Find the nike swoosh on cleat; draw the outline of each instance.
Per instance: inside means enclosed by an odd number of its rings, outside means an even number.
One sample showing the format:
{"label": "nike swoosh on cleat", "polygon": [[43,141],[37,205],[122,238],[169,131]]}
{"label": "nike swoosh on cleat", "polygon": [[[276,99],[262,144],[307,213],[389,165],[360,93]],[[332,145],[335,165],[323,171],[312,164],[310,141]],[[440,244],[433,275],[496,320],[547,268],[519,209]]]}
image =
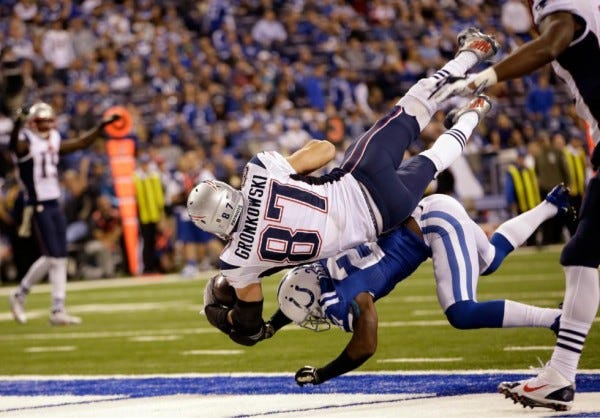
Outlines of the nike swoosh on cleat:
{"label": "nike swoosh on cleat", "polygon": [[527,385],[529,384],[525,384],[523,388],[524,391],[529,393],[540,389],[545,387],[549,385],[548,384],[540,385],[541,386],[531,387]]}

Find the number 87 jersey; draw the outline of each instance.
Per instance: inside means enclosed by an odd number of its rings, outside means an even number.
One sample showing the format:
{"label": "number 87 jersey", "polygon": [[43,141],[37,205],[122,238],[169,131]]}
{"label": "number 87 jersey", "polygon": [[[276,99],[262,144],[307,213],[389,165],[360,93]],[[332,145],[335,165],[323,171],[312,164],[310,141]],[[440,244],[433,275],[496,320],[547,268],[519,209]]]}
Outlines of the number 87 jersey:
{"label": "number 87 jersey", "polygon": [[376,230],[365,197],[357,180],[350,174],[338,169],[320,177],[303,176],[298,174],[281,154],[274,152],[260,152],[246,166],[241,190],[244,196],[244,208],[231,240],[221,255],[221,271],[233,287],[240,288],[260,281],[262,277],[270,275],[284,268],[337,254],[341,251],[376,238]]}

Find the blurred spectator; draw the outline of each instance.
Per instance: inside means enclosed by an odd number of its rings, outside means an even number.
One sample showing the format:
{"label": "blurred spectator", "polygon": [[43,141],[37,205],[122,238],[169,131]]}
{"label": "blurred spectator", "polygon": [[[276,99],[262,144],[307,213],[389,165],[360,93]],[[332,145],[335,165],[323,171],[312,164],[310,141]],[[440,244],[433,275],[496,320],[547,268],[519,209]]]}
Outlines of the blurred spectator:
{"label": "blurred spectator", "polygon": [[287,34],[283,25],[278,19],[274,11],[270,9],[266,9],[261,19],[256,22],[252,28],[252,37],[254,40],[265,48],[269,49],[275,46],[274,44],[282,43],[286,39]]}
{"label": "blurred spectator", "polygon": [[160,265],[157,257],[156,242],[158,233],[157,228],[158,223],[164,216],[164,192],[162,186],[162,181],[160,173],[152,163],[150,155],[143,153],[139,158],[139,165],[135,172],[134,178],[139,219],[143,245],[142,257],[144,266],[143,273],[156,273],[160,271]]}
{"label": "blurred spectator", "polygon": [[503,26],[509,34],[516,34],[522,37],[528,36],[530,31],[532,28],[532,22],[530,12],[527,6],[520,0],[508,0],[501,6],[501,22]]}
{"label": "blurred spectator", "polygon": [[65,28],[66,22],[58,19],[51,22],[51,29],[44,33],[42,43],[43,58],[53,66],[56,78],[66,85],[68,84],[68,73],[69,67],[75,58],[75,52],[73,46],[71,35]]}
{"label": "blurred spectator", "polygon": [[[538,141],[540,145],[540,153],[535,158],[535,169],[537,174],[539,187],[541,196],[546,196],[554,186],[560,183],[568,184],[569,178],[569,174],[564,152],[565,142],[565,138],[561,133],[554,134],[551,139],[546,132],[540,132],[538,136]],[[562,232],[562,222],[559,216],[546,221],[541,225],[542,233],[542,244],[544,245],[561,243],[563,241]]]}
{"label": "blurred spectator", "polygon": [[[517,149],[516,161],[508,166],[505,179],[505,197],[507,202],[511,217],[521,214],[531,209],[540,203],[541,199],[535,171],[532,167],[527,164],[528,151],[525,147]],[[536,233],[533,233],[527,241],[527,245],[537,245]]]}
{"label": "blurred spectator", "polygon": [[96,208],[89,218],[89,227],[92,239],[85,243],[84,250],[86,257],[90,259],[90,262],[85,262],[81,269],[83,277],[87,279],[110,278],[115,276],[117,264],[123,260],[121,242],[122,234],[121,223],[118,209],[112,205],[110,196],[102,195],[97,198],[95,205]]}
{"label": "blurred spectator", "polygon": [[[567,166],[569,173],[569,181],[568,185],[571,197],[570,201],[572,206],[578,214],[581,205],[587,180],[587,153],[584,144],[584,140],[583,133],[575,130],[571,132],[569,141],[567,145],[564,149]],[[574,233],[574,231],[569,232]]]}
{"label": "blurred spectator", "polygon": [[89,224],[90,216],[95,206],[95,198],[90,192],[87,186],[87,179],[89,163],[89,159],[85,158],[81,162],[79,174],[74,170],[66,170],[63,176],[65,191],[63,195],[64,200],[65,214],[67,222],[67,244],[73,244],[84,240],[90,237]]}
{"label": "blurred spectator", "polygon": [[549,80],[547,75],[541,73],[537,85],[532,88],[527,96],[526,107],[529,113],[530,119],[538,123],[539,128],[546,119],[551,109],[554,104],[555,96],[553,88],[549,84]]}

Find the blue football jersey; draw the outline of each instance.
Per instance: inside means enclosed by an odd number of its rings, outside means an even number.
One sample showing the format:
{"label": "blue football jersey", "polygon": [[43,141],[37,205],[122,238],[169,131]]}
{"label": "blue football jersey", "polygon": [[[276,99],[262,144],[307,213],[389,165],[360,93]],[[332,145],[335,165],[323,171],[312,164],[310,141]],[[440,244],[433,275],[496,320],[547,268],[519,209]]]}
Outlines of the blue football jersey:
{"label": "blue football jersey", "polygon": [[361,292],[368,292],[377,300],[391,292],[397,283],[406,278],[416,270],[419,265],[431,255],[431,251],[422,240],[406,227],[403,226],[373,242],[362,244],[345,251],[334,257],[321,260],[316,264],[320,267],[320,284],[322,293],[319,302],[324,312],[330,321],[348,332],[353,332],[353,317],[359,314],[354,298]]}

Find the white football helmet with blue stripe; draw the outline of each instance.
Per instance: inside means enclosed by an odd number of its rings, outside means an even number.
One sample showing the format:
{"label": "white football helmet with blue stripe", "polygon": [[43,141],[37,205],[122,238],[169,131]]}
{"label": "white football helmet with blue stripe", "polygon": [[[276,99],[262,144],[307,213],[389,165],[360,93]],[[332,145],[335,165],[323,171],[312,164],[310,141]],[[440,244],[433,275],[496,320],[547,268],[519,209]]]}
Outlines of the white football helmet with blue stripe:
{"label": "white football helmet with blue stripe", "polygon": [[315,331],[323,331],[330,329],[330,324],[327,320],[323,312],[319,303],[321,292],[317,265],[313,264],[308,264],[293,268],[284,276],[279,285],[277,296],[280,309],[286,316],[299,326]]}

